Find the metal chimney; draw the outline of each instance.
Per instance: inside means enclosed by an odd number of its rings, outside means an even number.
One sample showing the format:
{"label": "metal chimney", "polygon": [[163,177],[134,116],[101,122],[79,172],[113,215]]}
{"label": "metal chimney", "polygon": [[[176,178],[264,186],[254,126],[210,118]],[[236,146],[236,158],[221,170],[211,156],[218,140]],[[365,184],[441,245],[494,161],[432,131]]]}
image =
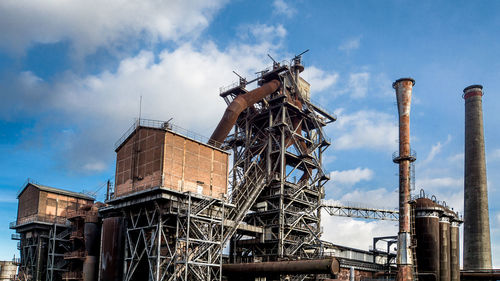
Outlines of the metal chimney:
{"label": "metal chimney", "polygon": [[484,139],[482,111],[482,98],[483,94],[481,85],[472,85],[465,88],[463,96],[465,100],[465,160],[464,183],[464,237],[463,266],[465,270],[492,269],[488,203]]}
{"label": "metal chimney", "polygon": [[401,78],[393,83],[393,87],[396,91],[399,117],[399,155],[394,157],[393,161],[399,164],[399,224],[398,241],[397,264],[398,266],[397,281],[406,281],[413,280],[413,262],[411,246],[411,231],[410,194],[410,163],[416,160],[415,156],[411,154],[410,143],[410,113],[412,89],[415,83],[414,79],[410,78]]}

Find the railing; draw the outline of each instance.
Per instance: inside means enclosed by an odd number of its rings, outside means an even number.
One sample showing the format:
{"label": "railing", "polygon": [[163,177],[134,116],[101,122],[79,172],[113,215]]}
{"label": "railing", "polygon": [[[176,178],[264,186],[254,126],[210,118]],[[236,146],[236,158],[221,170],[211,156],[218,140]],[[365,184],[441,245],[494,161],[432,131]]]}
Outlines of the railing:
{"label": "railing", "polygon": [[83,277],[82,272],[78,271],[76,272],[63,272],[62,275],[63,280],[76,279],[82,279]]}
{"label": "railing", "polygon": [[9,223],[9,228],[12,229],[16,227],[17,223],[17,221],[14,221]]}
{"label": "railing", "polygon": [[68,225],[71,223],[64,217],[63,217],[52,215],[44,215],[37,214],[29,216],[20,218],[19,218],[17,222],[14,222],[10,223],[15,225],[13,226],[18,226],[26,224],[35,222],[54,223],[59,224]]}
{"label": "railing", "polygon": [[23,184],[18,190],[16,196],[19,196],[21,192],[27,184],[31,183],[34,184],[39,184],[38,182],[31,178],[27,178]]}
{"label": "railing", "polygon": [[20,240],[21,238],[21,234],[19,233],[15,233],[11,235],[11,239],[14,240]]}
{"label": "railing", "polygon": [[229,90],[237,87],[240,86],[240,82],[238,81],[234,82],[229,85],[225,86],[219,88],[219,93],[221,94]]}
{"label": "railing", "polygon": [[77,250],[75,251],[64,253],[64,258],[68,259],[69,258],[78,258],[85,257],[85,251],[83,250]]}
{"label": "railing", "polygon": [[[147,119],[137,119],[134,123],[122,136],[115,144],[115,149],[119,147],[135,130],[136,128],[141,127],[154,128],[168,130],[199,142],[206,143],[211,139],[204,136],[176,125],[169,122],[157,120]],[[218,143],[212,140],[210,140],[212,145],[220,147],[223,143]]]}

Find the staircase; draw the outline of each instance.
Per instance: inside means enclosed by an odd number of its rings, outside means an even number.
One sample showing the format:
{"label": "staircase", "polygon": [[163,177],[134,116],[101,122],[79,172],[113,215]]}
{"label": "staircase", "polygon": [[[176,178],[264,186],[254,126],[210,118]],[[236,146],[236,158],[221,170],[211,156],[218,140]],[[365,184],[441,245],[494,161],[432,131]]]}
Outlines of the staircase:
{"label": "staircase", "polygon": [[[223,245],[233,236],[238,226],[242,221],[248,211],[254,203],[267,183],[267,175],[264,163],[258,161],[259,157],[255,157],[255,159],[246,170],[242,181],[233,189],[233,193],[231,195],[230,202],[236,206],[232,209],[231,209],[227,217],[227,219],[234,222],[234,225],[224,228],[225,232],[223,238]],[[265,145],[259,153],[260,154],[265,150]]]}

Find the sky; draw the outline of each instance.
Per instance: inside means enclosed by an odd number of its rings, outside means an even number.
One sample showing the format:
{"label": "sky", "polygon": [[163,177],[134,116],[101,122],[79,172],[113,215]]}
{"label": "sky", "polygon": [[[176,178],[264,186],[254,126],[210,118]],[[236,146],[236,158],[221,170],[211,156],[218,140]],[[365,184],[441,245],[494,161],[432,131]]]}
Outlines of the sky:
{"label": "sky", "polygon": [[[387,0],[345,1],[239,1],[103,1],[91,0],[55,1],[0,0],[0,211],[0,259],[6,260],[19,255],[7,224],[16,219],[17,205],[16,194],[28,177],[42,184],[77,191],[96,192],[99,200],[104,198],[103,184],[114,177],[115,165],[114,144],[138,116],[142,95],[142,118],[169,120],[184,128],[209,136],[222,115],[226,103],[218,96],[220,88],[238,80],[233,71],[252,80],[258,71],[273,64],[267,54],[279,61],[289,60],[306,49],[303,77],[310,82],[313,100],[337,115],[338,121],[327,126],[326,131],[333,143],[324,155],[325,169],[333,178],[326,184],[326,199],[392,209],[397,207],[398,171],[391,154],[397,150],[397,107],[392,82],[402,77],[413,77],[415,81],[411,111],[411,144],[416,153],[416,194],[421,188],[461,213],[463,209],[464,114],[463,88],[472,84],[483,84],[484,90],[483,105],[493,263],[496,268],[500,267],[500,170],[500,115],[494,113],[500,104],[500,59],[500,19],[497,15],[500,5],[499,1],[391,1]],[[327,216],[322,216],[323,238],[334,243],[367,250],[374,236],[396,235],[396,222],[372,221]]]}

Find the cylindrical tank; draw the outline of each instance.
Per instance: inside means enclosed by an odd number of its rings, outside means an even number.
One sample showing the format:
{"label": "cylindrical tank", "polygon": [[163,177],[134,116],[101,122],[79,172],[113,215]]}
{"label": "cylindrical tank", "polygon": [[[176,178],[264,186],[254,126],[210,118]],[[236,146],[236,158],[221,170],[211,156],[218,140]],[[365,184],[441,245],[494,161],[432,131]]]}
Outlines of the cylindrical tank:
{"label": "cylindrical tank", "polygon": [[452,219],[450,225],[450,257],[451,269],[450,267],[451,273],[451,281],[460,281],[460,262],[459,231],[460,219],[459,221],[458,216],[454,215],[456,216]]}
{"label": "cylindrical tank", "polygon": [[102,228],[101,255],[101,265],[99,277],[101,281],[121,281],[123,273],[125,235],[126,231],[123,217],[110,217],[103,219]]}
{"label": "cylindrical tank", "polygon": [[0,281],[6,281],[13,280],[12,277],[16,275],[17,271],[17,265],[15,264],[11,261],[0,261]]}
{"label": "cylindrical tank", "polygon": [[423,274],[418,276],[421,281],[435,281],[439,280],[440,256],[440,234],[439,219],[442,208],[428,198],[420,198],[416,200],[415,211],[415,220],[417,244],[416,251],[418,267],[418,272]]}
{"label": "cylindrical tank", "polygon": [[96,279],[97,258],[96,256],[95,256],[86,256],[83,265],[83,281],[95,281]]}
{"label": "cylindrical tank", "polygon": [[439,253],[440,259],[440,265],[439,269],[440,275],[440,281],[450,281],[451,279],[450,264],[451,266],[450,259],[450,218],[447,213],[442,213],[444,214],[440,217],[439,224],[439,232],[440,242],[439,240],[440,249]]}
{"label": "cylindrical tank", "polygon": [[97,223],[93,223],[86,222],[84,226],[84,230],[85,246],[87,253],[90,256],[97,256],[99,251],[99,243],[100,235]]}

